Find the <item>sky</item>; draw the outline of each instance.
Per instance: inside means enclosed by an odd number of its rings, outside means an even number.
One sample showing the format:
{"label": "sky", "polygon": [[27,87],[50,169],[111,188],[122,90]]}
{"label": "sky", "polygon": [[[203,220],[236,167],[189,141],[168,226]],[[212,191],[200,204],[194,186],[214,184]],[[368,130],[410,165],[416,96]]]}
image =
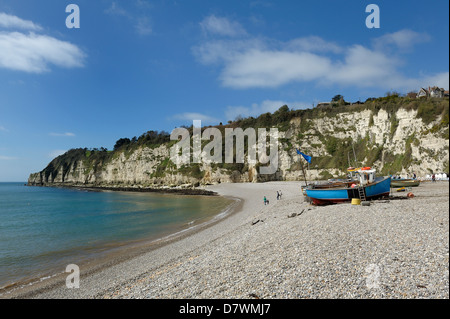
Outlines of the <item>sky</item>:
{"label": "sky", "polygon": [[[169,132],[182,125],[191,125],[193,120],[201,120],[203,125],[214,125],[236,119],[274,111],[286,103],[292,110],[310,108],[339,94],[350,102],[383,96],[388,92],[406,93],[430,86],[449,87],[449,2],[440,0],[425,1],[350,0],[346,1],[326,0],[315,1],[283,0],[94,0],[0,0],[0,181],[26,181],[30,173],[40,171],[55,157],[72,148],[112,148],[119,138],[139,136],[150,129]],[[70,4],[77,4],[79,11],[78,19],[75,11],[65,9]],[[379,15],[365,8],[370,4],[377,4]],[[375,21],[379,21],[379,28],[369,28]],[[71,27],[79,20],[79,27]]]}

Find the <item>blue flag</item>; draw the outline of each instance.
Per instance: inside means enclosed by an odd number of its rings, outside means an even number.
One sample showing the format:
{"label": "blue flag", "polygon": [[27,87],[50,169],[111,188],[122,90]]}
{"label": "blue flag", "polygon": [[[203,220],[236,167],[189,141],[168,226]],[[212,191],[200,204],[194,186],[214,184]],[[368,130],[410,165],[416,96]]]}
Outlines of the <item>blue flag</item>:
{"label": "blue flag", "polygon": [[310,163],[311,163],[311,158],[312,160],[311,156],[305,155],[305,154],[301,152],[297,149],[297,154],[302,155],[307,162]]}

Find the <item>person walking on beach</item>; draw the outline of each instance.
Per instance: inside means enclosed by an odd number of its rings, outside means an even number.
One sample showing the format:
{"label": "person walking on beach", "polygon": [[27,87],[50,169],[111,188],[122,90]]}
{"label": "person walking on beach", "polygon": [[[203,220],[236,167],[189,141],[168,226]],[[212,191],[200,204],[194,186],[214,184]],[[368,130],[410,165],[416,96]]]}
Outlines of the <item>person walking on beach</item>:
{"label": "person walking on beach", "polygon": [[267,200],[265,195],[264,197],[264,205],[268,204],[267,203]]}
{"label": "person walking on beach", "polygon": [[432,182],[435,182],[436,181],[435,174],[433,174],[432,177]]}
{"label": "person walking on beach", "polygon": [[277,200],[281,199],[280,198],[280,195],[278,191],[277,192]]}
{"label": "person walking on beach", "polygon": [[279,194],[280,200],[282,196],[282,193],[280,189]]}

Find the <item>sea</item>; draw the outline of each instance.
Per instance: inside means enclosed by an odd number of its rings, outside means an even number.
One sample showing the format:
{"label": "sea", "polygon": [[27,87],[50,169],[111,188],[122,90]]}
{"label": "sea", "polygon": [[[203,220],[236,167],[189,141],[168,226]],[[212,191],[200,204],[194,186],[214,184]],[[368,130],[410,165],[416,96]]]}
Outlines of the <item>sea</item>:
{"label": "sea", "polygon": [[228,213],[232,204],[232,200],[218,196],[203,196],[169,195],[158,193],[121,192],[113,191],[91,191],[75,189],[25,186],[25,183],[0,183],[0,288],[30,283],[44,279],[65,271],[67,265],[79,265],[103,257],[120,249],[127,249],[139,243],[151,242],[185,232],[187,230],[223,217]]}

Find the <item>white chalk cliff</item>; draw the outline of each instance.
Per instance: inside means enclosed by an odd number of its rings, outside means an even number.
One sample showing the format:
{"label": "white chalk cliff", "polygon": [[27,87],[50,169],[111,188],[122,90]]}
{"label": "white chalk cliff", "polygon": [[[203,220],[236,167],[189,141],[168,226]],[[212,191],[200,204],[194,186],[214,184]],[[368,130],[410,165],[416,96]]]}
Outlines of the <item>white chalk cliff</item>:
{"label": "white chalk cliff", "polygon": [[[434,173],[449,172],[448,106],[447,110],[428,123],[424,122],[415,109],[399,108],[394,112],[383,109],[341,112],[319,112],[320,116],[304,118],[300,117],[290,118],[288,126],[279,131],[278,169],[276,173],[268,175],[259,174],[260,165],[241,165],[237,170],[231,165],[220,165],[198,164],[194,167],[184,166],[177,166],[169,160],[171,144],[166,143],[156,147],[141,146],[127,152],[119,150],[104,160],[93,162],[89,158],[88,154],[72,158],[63,155],[53,161],[42,171],[30,175],[28,184],[49,186],[58,185],[76,186],[139,187],[156,187],[197,186],[201,184],[231,182],[254,182],[274,180],[304,180],[300,162],[304,165],[308,179],[321,179],[345,175],[345,168],[349,165],[369,165],[386,174],[410,174],[414,172],[419,176]],[[314,158],[309,166],[296,152],[297,148]],[[442,125],[445,115],[447,123]],[[336,167],[331,167],[335,163],[341,163]]]}

